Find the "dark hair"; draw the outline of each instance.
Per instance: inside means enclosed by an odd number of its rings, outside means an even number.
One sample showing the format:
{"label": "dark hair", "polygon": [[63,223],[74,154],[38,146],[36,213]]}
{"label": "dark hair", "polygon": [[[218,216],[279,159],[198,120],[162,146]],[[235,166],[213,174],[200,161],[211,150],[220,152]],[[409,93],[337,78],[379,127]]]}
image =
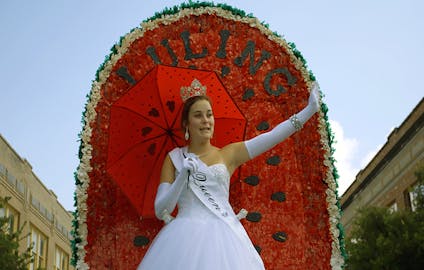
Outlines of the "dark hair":
{"label": "dark hair", "polygon": [[189,112],[192,105],[198,101],[201,100],[205,100],[212,104],[211,100],[208,96],[202,95],[198,96],[194,96],[187,99],[183,105],[181,119],[181,128],[183,129],[183,133],[188,120]]}

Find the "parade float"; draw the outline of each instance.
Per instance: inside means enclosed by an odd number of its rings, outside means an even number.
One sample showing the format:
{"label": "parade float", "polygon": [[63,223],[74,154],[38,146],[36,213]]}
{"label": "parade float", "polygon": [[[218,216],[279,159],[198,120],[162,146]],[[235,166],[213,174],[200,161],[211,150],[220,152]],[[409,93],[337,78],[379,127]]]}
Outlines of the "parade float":
{"label": "parade float", "polygon": [[[75,174],[76,180],[73,261],[77,269],[135,269],[157,233],[164,224],[154,216],[153,202],[159,181],[160,166],[167,152],[185,143],[179,124],[181,101],[179,95],[180,87],[191,83],[193,78],[202,78],[207,81],[209,91],[215,110],[217,135],[212,142],[218,146],[250,138],[268,130],[300,110],[306,105],[312,84],[316,79],[294,44],[286,41],[253,16],[228,5],[190,2],[173,8],[166,9],[143,21],[140,27],[133,29],[121,38],[96,73],[83,115],[83,125],[79,155],[80,163]],[[301,130],[274,148],[240,167],[232,177],[230,190],[231,204],[236,212],[243,208],[249,213],[242,223],[268,269],[342,269],[344,264],[343,231],[340,224],[340,209],[337,192],[337,172],[334,166],[331,132],[326,114],[328,109],[323,103],[320,110]]]}

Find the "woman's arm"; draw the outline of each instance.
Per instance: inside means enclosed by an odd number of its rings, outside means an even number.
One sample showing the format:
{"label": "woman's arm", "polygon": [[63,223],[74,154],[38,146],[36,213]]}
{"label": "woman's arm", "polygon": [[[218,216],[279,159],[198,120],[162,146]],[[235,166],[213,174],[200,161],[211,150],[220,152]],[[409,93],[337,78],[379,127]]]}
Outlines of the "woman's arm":
{"label": "woman's arm", "polygon": [[183,188],[187,182],[189,174],[197,171],[198,165],[196,159],[188,158],[184,159],[182,169],[174,181],[174,174],[175,168],[168,154],[164,161],[162,168],[161,177],[156,196],[154,204],[155,214],[158,218],[166,221],[169,217],[169,214],[173,212]]}
{"label": "woman's arm", "polygon": [[229,169],[234,170],[239,166],[248,160],[252,159],[270,149],[297,131],[301,129],[304,123],[312,117],[319,109],[319,92],[318,87],[315,83],[314,85],[309,98],[308,104],[304,109],[287,120],[279,124],[270,131],[259,135],[249,140],[242,142],[231,144],[222,149],[224,158],[228,165]]}
{"label": "woman's arm", "polygon": [[160,183],[164,183],[164,182],[173,184],[172,183],[174,182],[175,174],[175,168],[173,164],[169,155],[170,154],[166,155],[166,156],[162,166],[160,179]]}

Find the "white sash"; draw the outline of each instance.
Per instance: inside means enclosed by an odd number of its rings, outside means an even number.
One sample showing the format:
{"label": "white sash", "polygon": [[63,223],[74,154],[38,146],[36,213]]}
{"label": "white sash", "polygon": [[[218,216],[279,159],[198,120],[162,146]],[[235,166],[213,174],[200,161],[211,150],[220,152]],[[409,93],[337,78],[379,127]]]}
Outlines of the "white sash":
{"label": "white sash", "polygon": [[[211,170],[206,164],[199,160],[199,167],[198,172],[193,175],[190,175],[189,187],[200,201],[212,212],[229,226],[254,255],[250,258],[254,264],[259,264],[263,269],[263,264],[261,259],[248,236],[244,228],[236,216],[226,196],[227,192],[221,184],[217,180],[211,171]],[[182,162],[187,152],[186,147],[182,148],[175,148],[170,152],[170,156],[173,163],[178,172],[179,172],[182,166]]]}

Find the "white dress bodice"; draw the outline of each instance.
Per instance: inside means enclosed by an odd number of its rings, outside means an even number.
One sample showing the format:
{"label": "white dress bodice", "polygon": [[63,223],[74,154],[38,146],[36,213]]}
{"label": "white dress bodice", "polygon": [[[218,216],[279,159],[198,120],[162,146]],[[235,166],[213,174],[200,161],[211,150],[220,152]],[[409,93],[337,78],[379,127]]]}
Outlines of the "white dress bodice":
{"label": "white dress bodice", "polygon": [[[210,211],[199,199],[194,193],[187,185],[183,190],[178,201],[178,214],[177,218],[194,218],[198,219],[213,218],[217,218],[215,214]],[[228,202],[229,194],[230,176],[226,167],[225,164],[220,163],[208,166],[208,167],[215,177],[213,179],[214,181],[218,181],[218,185],[220,185],[223,191],[220,195],[222,200],[223,199]]]}

